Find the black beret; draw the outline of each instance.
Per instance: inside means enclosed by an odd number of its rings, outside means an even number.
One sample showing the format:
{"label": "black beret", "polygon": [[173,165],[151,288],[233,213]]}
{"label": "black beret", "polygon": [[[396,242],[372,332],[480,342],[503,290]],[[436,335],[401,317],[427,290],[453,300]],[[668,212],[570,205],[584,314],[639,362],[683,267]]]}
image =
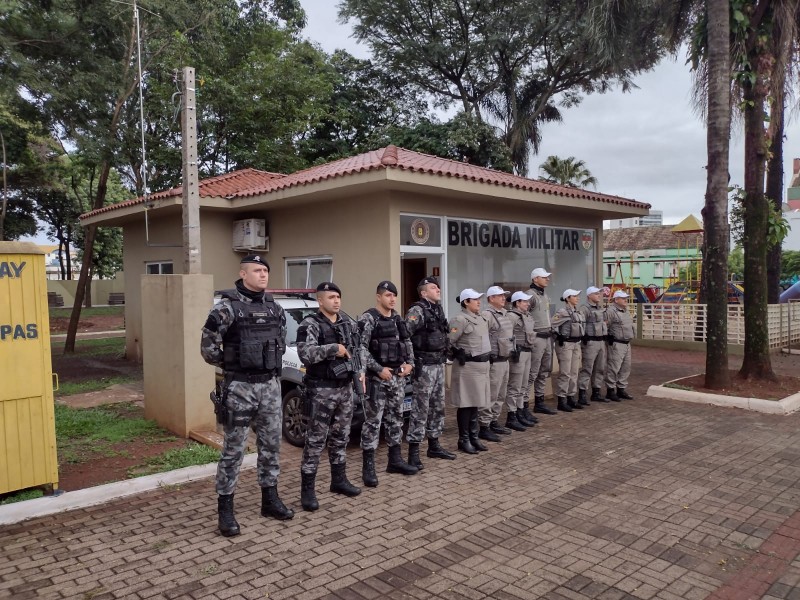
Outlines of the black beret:
{"label": "black beret", "polygon": [[266,260],[265,260],[259,255],[251,254],[247,255],[241,259],[240,264],[251,263],[261,265],[267,268],[268,272],[270,271],[270,267]]}
{"label": "black beret", "polygon": [[385,280],[379,283],[376,289],[376,293],[382,293],[388,291],[396,295],[399,293],[395,285],[391,281]]}
{"label": "black beret", "polygon": [[429,276],[424,278],[419,282],[418,287],[421,287],[425,285],[432,284],[439,286],[439,282],[437,277],[433,276]]}
{"label": "black beret", "polygon": [[321,292],[329,291],[338,293],[341,297],[342,294],[340,289],[335,283],[329,282],[322,282],[317,286],[316,291]]}

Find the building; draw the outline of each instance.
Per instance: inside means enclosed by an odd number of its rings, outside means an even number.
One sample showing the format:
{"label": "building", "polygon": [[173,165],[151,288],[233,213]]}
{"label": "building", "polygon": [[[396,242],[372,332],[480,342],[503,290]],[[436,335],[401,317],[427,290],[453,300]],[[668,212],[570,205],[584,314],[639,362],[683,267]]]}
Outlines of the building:
{"label": "building", "polygon": [[663,223],[663,211],[650,210],[649,214],[638,217],[619,219],[610,220],[605,223],[605,229],[614,229],[634,227],[638,227],[661,226]]}
{"label": "building", "polygon": [[[430,273],[440,277],[445,308],[451,316],[460,309],[454,298],[466,286],[484,290],[495,283],[511,290],[528,288],[532,268],[541,266],[553,272],[552,285],[554,300],[567,287],[583,289],[601,279],[602,220],[646,215],[650,205],[629,199],[547,183],[390,146],[288,175],[245,169],[200,182],[201,269],[212,276],[215,289],[231,288],[242,252],[254,251],[264,254],[271,266],[270,288],[314,287],[320,281],[332,279],[342,288],[344,309],[356,314],[374,305],[375,284],[386,278],[399,284],[402,311],[416,299],[416,283]],[[123,227],[127,349],[129,357],[141,357],[142,329],[142,274],[183,273],[181,187],[103,208],[80,216],[82,223]]]}
{"label": "building", "polygon": [[662,290],[667,288],[671,282],[685,275],[687,267],[700,260],[702,243],[702,224],[691,215],[677,225],[622,228],[604,231],[603,252],[603,280],[606,285],[618,284],[622,283],[629,286],[645,286],[654,285]]}
{"label": "building", "polygon": [[791,210],[800,210],[800,158],[794,158],[793,163],[793,173],[791,181],[787,191],[787,202]]}

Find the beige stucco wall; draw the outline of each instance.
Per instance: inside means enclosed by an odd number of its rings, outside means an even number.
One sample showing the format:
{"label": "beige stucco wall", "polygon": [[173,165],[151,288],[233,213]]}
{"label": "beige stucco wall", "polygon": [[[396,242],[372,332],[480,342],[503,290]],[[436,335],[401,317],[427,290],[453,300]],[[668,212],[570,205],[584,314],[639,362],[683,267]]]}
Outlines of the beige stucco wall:
{"label": "beige stucco wall", "polygon": [[[125,292],[125,280],[123,272],[118,272],[114,279],[102,280],[93,280],[91,284],[91,300],[93,306],[104,305],[108,304],[108,297],[111,292]],[[73,306],[78,280],[47,280],[47,291],[56,293],[62,296],[64,303],[64,308],[68,308]]]}

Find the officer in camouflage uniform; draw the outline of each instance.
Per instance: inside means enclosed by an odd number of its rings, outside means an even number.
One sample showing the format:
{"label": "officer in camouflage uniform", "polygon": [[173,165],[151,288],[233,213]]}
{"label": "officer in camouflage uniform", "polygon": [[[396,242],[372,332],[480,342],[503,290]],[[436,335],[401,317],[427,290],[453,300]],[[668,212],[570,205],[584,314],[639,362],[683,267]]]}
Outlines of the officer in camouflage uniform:
{"label": "officer in camouflage uniform", "polygon": [[587,301],[579,310],[584,316],[586,323],[586,332],[582,344],[582,364],[579,374],[578,382],[579,390],[579,404],[588,405],[587,393],[590,382],[592,387],[591,401],[598,402],[610,402],[607,398],[602,398],[601,391],[605,376],[606,362],[607,315],[602,300],[602,291],[593,285],[586,289]]}
{"label": "officer in camouflage uniform", "polygon": [[283,308],[266,292],[269,276],[269,265],[259,255],[248,255],[241,260],[240,279],[235,282],[235,289],[223,291],[221,300],[213,307],[202,330],[201,353],[205,361],[224,370],[223,396],[228,418],[224,424],[224,442],[216,478],[216,489],[218,496],[218,527],[223,536],[236,536],[241,532],[234,514],[234,494],[247,440],[248,431],[251,425],[257,436],[257,473],[262,492],[261,514],[282,520],[291,519],[295,514],[283,504],[277,493],[277,481],[279,474],[281,423],[281,391],[279,379],[286,339],[286,318]]}
{"label": "officer in camouflage uniform", "polygon": [[631,349],[630,342],[635,336],[633,320],[627,305],[629,295],[620,289],[613,293],[612,304],[607,308],[608,338],[608,355],[606,373],[607,399],[618,402],[622,399],[634,399],[626,390],[631,367]]}
{"label": "officer in camouflage uniform", "polygon": [[[550,273],[543,268],[536,268],[531,273],[531,288],[527,290],[526,294],[531,295],[530,306],[530,314],[533,318],[536,339],[531,352],[531,367],[529,379],[529,384],[534,390],[534,413],[553,415],[557,413],[545,405],[544,398],[546,381],[552,370],[552,335],[550,319],[550,301],[544,289],[550,284]],[[527,398],[522,412],[527,419],[529,414]]]}
{"label": "officer in camouflage uniform", "polygon": [[445,365],[448,343],[447,337],[449,326],[440,302],[441,292],[437,277],[429,276],[420,281],[417,288],[420,299],[411,306],[406,315],[406,320],[413,347],[415,362],[414,368],[412,409],[407,434],[409,445],[409,463],[418,467],[422,464],[419,458],[419,445],[426,436],[428,441],[427,457],[454,460],[456,456],[441,446],[439,439],[444,428],[445,408]]}
{"label": "officer in camouflage uniform", "polygon": [[[353,412],[353,376],[359,380],[363,390],[364,379],[357,323],[341,311],[341,290],[333,282],[323,282],[316,288],[319,310],[315,314],[305,318],[298,328],[297,347],[299,358],[306,368],[304,380],[307,401],[312,405],[301,463],[301,503],[304,510],[313,511],[319,508],[315,492],[315,480],[321,454],[327,442],[331,469],[330,491],[352,497],[360,494],[361,490],[350,483],[346,475],[346,447],[348,443]],[[352,352],[358,353],[354,363]]]}
{"label": "officer in camouflage uniform", "polygon": [[363,453],[363,467],[362,476],[364,484],[369,487],[376,487],[378,483],[375,467],[375,451],[379,442],[380,428],[383,421],[388,449],[388,461],[386,472],[412,475],[418,473],[418,468],[403,461],[401,450],[403,417],[402,413],[406,378],[413,371],[413,351],[406,323],[395,311],[397,288],[391,281],[381,281],[376,288],[376,307],[364,312],[359,319],[359,330],[365,358],[365,368],[368,375],[367,397],[364,402],[365,421],[361,433],[361,446]]}

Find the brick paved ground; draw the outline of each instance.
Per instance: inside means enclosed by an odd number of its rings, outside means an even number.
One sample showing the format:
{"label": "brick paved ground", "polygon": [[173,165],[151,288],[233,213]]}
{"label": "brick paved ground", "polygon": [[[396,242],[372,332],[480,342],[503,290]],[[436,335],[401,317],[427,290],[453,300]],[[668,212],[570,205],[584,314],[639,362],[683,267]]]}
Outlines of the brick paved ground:
{"label": "brick paved ground", "polygon": [[[571,415],[548,416],[532,431],[516,434],[477,457],[460,454],[455,462],[427,460],[424,473],[409,478],[379,472],[380,486],[352,499],[328,494],[329,473],[323,468],[317,481],[321,510],[305,514],[299,507],[299,450],[286,447],[279,490],[298,515],[286,524],[258,516],[259,495],[253,470],[245,472],[236,501],[243,535],[227,540],[216,533],[216,505],[210,480],[95,507],[0,528],[0,598],[108,599],[112,598],[305,599],[439,598],[562,599],[800,599],[800,416],[779,417],[643,397],[647,385],[702,370],[702,355],[635,348],[634,402],[598,405]],[[799,357],[775,359],[781,372],[798,372]],[[350,476],[360,480],[360,451],[350,448]],[[453,426],[448,422],[446,446],[455,446]]]}

